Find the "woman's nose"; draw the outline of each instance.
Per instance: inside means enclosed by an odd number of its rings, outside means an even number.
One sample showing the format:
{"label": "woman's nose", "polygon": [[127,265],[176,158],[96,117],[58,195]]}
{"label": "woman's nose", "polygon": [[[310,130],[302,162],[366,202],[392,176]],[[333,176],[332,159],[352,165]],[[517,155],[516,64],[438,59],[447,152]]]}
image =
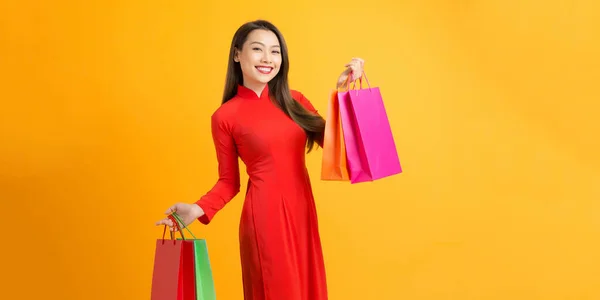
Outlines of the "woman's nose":
{"label": "woman's nose", "polygon": [[266,53],[262,56],[262,62],[266,63],[270,63],[271,62],[271,58],[270,54]]}

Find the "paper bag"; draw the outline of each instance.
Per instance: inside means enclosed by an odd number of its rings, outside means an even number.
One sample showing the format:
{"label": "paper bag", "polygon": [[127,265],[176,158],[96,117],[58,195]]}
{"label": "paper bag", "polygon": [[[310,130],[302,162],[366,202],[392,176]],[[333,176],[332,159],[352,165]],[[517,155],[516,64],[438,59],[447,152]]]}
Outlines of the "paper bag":
{"label": "paper bag", "polygon": [[163,238],[156,241],[156,245],[152,280],[151,291],[151,300],[197,300],[196,297],[194,261],[194,245],[191,241],[175,239],[165,240],[164,236],[166,231],[166,225],[163,234]]}
{"label": "paper bag", "polygon": [[342,131],[338,99],[338,91],[334,89],[331,93],[329,98],[324,135],[321,175],[321,180],[342,181],[348,181],[349,177],[346,160],[346,150]]}
{"label": "paper bag", "polygon": [[359,89],[351,89],[338,93],[339,105],[349,173],[351,183],[371,181],[401,173],[402,169],[381,93],[379,87],[362,88],[362,77]]}

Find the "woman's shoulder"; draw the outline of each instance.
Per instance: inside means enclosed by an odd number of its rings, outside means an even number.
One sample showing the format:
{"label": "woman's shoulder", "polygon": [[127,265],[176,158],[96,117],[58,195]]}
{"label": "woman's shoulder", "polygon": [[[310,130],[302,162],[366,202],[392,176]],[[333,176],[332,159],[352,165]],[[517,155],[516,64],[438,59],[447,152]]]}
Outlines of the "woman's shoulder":
{"label": "woman's shoulder", "polygon": [[228,122],[235,119],[236,115],[240,108],[240,101],[238,101],[237,97],[233,97],[233,98],[218,106],[214,111],[211,117],[213,121],[222,122]]}
{"label": "woman's shoulder", "polygon": [[291,92],[292,98],[293,98],[297,101],[307,101],[306,97],[305,96],[301,91],[294,89],[290,89],[290,94]]}
{"label": "woman's shoulder", "polygon": [[312,112],[317,112],[317,111],[314,107],[310,101],[303,93],[298,90],[290,89],[291,94],[293,99],[294,99],[302,105],[308,110]]}

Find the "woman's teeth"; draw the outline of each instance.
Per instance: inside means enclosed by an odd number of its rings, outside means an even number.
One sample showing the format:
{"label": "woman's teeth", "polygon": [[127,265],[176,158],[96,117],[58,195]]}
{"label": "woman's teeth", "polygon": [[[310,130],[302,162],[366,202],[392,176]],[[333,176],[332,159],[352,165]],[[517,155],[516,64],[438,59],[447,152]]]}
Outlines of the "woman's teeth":
{"label": "woman's teeth", "polygon": [[262,73],[267,74],[271,72],[272,68],[268,67],[255,67]]}

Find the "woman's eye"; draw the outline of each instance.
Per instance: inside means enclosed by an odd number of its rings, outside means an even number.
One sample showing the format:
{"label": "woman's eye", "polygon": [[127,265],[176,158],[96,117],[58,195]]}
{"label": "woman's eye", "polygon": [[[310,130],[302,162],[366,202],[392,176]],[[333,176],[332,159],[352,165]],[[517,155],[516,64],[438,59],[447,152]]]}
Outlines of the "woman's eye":
{"label": "woman's eye", "polygon": [[279,54],[281,52],[277,51],[273,51],[274,54]]}
{"label": "woman's eye", "polygon": [[257,51],[262,50],[260,48],[256,47],[252,49],[255,51]]}

